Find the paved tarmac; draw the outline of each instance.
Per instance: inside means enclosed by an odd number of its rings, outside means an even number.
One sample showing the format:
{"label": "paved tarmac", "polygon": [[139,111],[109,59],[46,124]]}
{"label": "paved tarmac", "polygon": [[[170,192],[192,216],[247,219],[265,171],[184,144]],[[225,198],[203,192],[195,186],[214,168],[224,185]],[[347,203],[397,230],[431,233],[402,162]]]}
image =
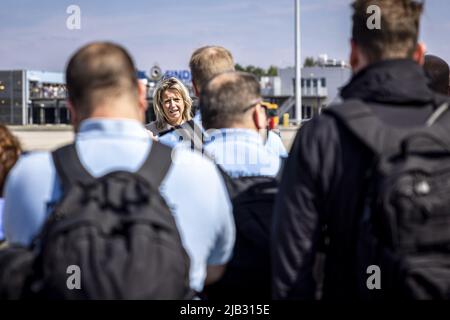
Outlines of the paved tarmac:
{"label": "paved tarmac", "polygon": [[[51,150],[68,143],[72,142],[74,138],[74,134],[70,125],[35,125],[33,126],[8,126],[19,139],[22,144],[23,149],[27,151],[40,150]],[[297,127],[289,127],[287,128],[280,128],[282,140],[288,150],[289,150],[297,131]]]}

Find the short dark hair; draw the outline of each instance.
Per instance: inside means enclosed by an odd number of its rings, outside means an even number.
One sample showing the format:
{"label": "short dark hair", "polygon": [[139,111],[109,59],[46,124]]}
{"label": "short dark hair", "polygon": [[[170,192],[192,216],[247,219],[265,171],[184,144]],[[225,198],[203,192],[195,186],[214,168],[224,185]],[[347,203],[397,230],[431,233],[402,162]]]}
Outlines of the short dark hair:
{"label": "short dark hair", "polygon": [[226,72],[234,71],[235,67],[233,57],[230,51],[223,47],[219,46],[205,46],[195,50],[191,57],[189,65],[191,72],[193,81],[200,92],[213,77],[221,73]]}
{"label": "short dark hair", "polygon": [[[361,49],[370,62],[368,63],[373,63],[382,60],[397,58],[412,58],[418,42],[418,37],[420,25],[420,19],[423,9],[423,3],[415,0],[355,0],[352,6],[354,11],[353,16],[352,39]],[[370,5],[375,5],[379,7],[381,11],[381,29],[369,29],[367,23],[369,16],[367,9]]]}
{"label": "short dark hair", "polygon": [[261,97],[259,82],[255,76],[249,73],[241,72],[227,72],[216,76],[208,83],[202,92],[200,99],[202,122],[206,129],[217,129],[230,127],[233,124],[241,121],[246,108],[257,102]]}
{"label": "short dark hair", "polygon": [[124,93],[131,93],[137,96],[137,89],[138,83],[136,71],[132,58],[124,48],[116,44],[108,42],[95,42],[82,47],[71,58],[68,63],[66,70],[66,80],[69,99],[77,110],[76,111],[87,117],[92,111],[92,106],[100,100],[110,96],[118,95]]}
{"label": "short dark hair", "polygon": [[426,55],[425,58],[424,69],[426,73],[430,80],[429,85],[430,88],[435,91],[442,94],[447,95],[448,93],[450,83],[450,69],[448,64],[442,59],[436,56],[432,55]]}

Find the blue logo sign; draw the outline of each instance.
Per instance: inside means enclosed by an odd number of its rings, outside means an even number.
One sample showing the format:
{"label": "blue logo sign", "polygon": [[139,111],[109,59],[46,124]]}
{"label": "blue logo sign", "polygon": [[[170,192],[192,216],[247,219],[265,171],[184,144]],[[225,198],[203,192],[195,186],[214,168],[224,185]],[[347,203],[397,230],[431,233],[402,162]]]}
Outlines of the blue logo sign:
{"label": "blue logo sign", "polygon": [[164,77],[175,77],[182,81],[191,81],[191,74],[189,70],[167,70],[164,75]]}

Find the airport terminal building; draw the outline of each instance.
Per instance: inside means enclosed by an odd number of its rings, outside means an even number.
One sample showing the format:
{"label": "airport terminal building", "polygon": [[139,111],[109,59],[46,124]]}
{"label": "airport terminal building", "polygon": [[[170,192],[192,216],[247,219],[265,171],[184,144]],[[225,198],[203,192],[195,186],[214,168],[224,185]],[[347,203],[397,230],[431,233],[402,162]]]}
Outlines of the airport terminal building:
{"label": "airport terminal building", "polygon": [[[48,124],[65,124],[70,123],[70,117],[66,103],[66,87],[63,73],[27,70],[0,70],[0,123],[13,125]],[[302,92],[302,119],[308,119],[320,113],[322,109],[331,103],[339,99],[339,89],[347,83],[351,76],[351,70],[345,62],[333,60],[324,55],[317,60],[316,66],[302,68],[301,88]],[[289,114],[291,119],[295,119],[295,67],[279,68],[277,76],[271,77],[264,76],[260,78],[262,93],[265,100],[278,105],[278,115]],[[148,121],[153,120],[152,96],[158,81],[162,76],[174,76],[180,79],[187,87],[191,95],[194,96],[191,83],[191,76],[189,70],[167,70],[163,72],[156,64],[150,71],[148,75],[143,71],[137,71],[138,78],[146,82],[148,89],[148,98],[149,106],[147,116]]]}
{"label": "airport terminal building", "polygon": [[[70,123],[70,115],[67,109],[66,100],[66,90],[65,77],[64,73],[27,70],[0,70],[0,123],[11,125],[54,124],[66,124]],[[145,81],[148,86],[148,100],[151,107],[153,92],[158,81],[163,75],[161,69],[153,67],[150,71],[149,78],[144,71],[137,71],[138,78]],[[193,93],[190,78],[190,72],[185,70],[179,71],[167,70],[164,76],[175,76],[185,83],[192,95]],[[153,108],[149,107],[147,118],[151,119],[153,114]]]}
{"label": "airport terminal building", "polygon": [[50,122],[57,123],[66,123],[69,121],[65,104],[66,92],[64,77],[63,73],[26,70],[12,70],[8,71],[0,71],[0,122],[13,125],[21,125]]}

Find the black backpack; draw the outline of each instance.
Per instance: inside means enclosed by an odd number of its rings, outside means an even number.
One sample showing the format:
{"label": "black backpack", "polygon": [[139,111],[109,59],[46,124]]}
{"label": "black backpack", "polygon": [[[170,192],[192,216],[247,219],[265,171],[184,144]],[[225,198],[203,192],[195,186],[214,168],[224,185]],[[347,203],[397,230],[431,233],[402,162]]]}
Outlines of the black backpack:
{"label": "black backpack", "polygon": [[[228,189],[233,207],[233,212],[236,229],[236,238],[232,258],[228,263],[223,277],[217,282],[205,288],[205,295],[208,300],[248,299],[263,300],[271,300],[270,236],[272,227],[273,209],[276,195],[278,191],[279,177],[256,176],[248,177],[231,178],[219,167]],[[283,161],[279,173],[283,166]]]}
{"label": "black backpack", "polygon": [[31,250],[28,248],[16,245],[0,249],[0,300],[15,300],[24,298],[26,295],[28,285],[28,281],[33,272],[33,263],[36,256],[35,251]]}
{"label": "black backpack", "polygon": [[[327,109],[326,113],[333,115],[364,144],[374,153],[375,162],[367,176],[367,193],[358,227],[355,263],[359,296],[363,299],[450,299],[450,114],[447,103],[441,104],[423,126],[412,128],[398,128],[383,123],[373,112],[370,107],[358,100],[350,100],[341,105]],[[379,271],[378,288],[374,277]]]}
{"label": "black backpack", "polygon": [[[212,300],[237,299],[260,299],[271,300],[270,240],[270,231],[272,226],[273,208],[285,159],[281,158],[281,164],[278,177],[258,176],[231,178],[217,163],[216,165],[224,180],[232,203],[236,232],[235,244],[231,260],[227,264],[224,275],[216,282],[205,287],[203,294],[205,299]],[[177,129],[181,129],[183,141],[190,141],[190,148],[199,152],[214,162],[216,160],[204,151],[204,143],[207,138],[201,128],[196,124],[194,120],[190,120],[179,126],[160,134],[160,136]]]}
{"label": "black backpack", "polygon": [[[24,272],[30,275],[24,280],[20,279],[9,285],[9,292],[3,294],[3,298],[87,299],[189,299],[193,296],[189,286],[189,259],[183,247],[173,216],[158,189],[171,165],[171,149],[158,143],[153,143],[150,153],[142,167],[135,173],[124,171],[115,171],[98,178],[92,177],[83,167],[78,157],[74,144],[63,147],[53,152],[53,158],[58,175],[62,182],[64,196],[55,207],[34,245],[34,258],[30,259],[30,250],[10,255],[9,259],[4,257],[13,249],[7,249],[0,254],[0,263],[10,266],[25,261],[21,264]],[[79,272],[81,289],[69,287],[70,278],[77,268]],[[19,289],[20,283],[24,286],[23,290]],[[0,273],[1,282],[5,275]]]}

